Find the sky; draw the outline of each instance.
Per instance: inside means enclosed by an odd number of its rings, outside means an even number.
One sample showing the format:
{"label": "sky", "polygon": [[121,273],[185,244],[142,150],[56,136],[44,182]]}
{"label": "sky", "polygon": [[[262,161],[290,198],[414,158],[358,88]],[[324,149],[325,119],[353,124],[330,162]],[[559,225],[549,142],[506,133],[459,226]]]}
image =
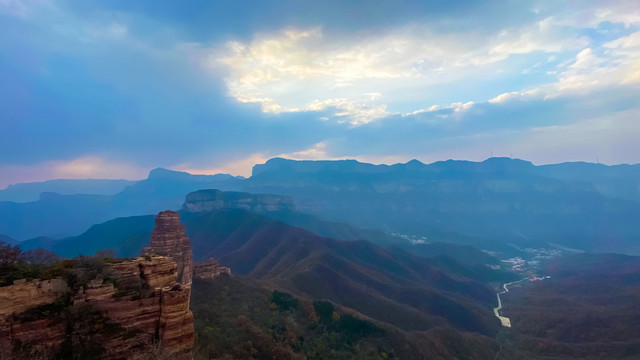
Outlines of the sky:
{"label": "sky", "polygon": [[294,159],[356,159],[360,161],[391,164],[416,159],[426,163],[450,159],[483,160],[491,156],[517,157],[538,164],[578,161],[599,162],[607,164],[640,163],[640,7],[635,0],[627,1],[416,1],[196,0],[187,2],[111,0],[0,0],[0,189],[10,184],[60,178],[143,178],[156,166],[202,174],[225,173],[249,176],[253,165],[277,156]]}

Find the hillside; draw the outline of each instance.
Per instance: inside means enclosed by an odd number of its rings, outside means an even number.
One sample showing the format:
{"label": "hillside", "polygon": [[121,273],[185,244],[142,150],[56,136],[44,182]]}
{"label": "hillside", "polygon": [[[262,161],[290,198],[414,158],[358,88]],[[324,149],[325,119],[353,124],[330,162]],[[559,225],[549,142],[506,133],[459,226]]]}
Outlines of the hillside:
{"label": "hillside", "polygon": [[[288,291],[317,299],[327,299],[371,317],[407,330],[427,330],[438,326],[442,326],[489,334],[496,331],[496,323],[489,310],[494,298],[493,290],[486,284],[492,281],[503,281],[512,275],[491,270],[484,265],[463,265],[446,257],[425,258],[411,254],[399,249],[387,250],[366,241],[342,241],[319,237],[306,231],[271,219],[261,215],[240,210],[223,210],[206,213],[182,213],[182,219],[191,242],[196,263],[211,257],[218,259],[221,265],[232,268],[235,274],[265,281]],[[55,242],[51,249],[77,254],[78,248],[90,253],[106,247],[125,254],[129,251],[138,252],[148,239],[153,217],[149,216],[117,219],[94,227],[82,236]]]}
{"label": "hillside", "polygon": [[[206,339],[219,333],[220,326],[226,326],[225,336],[198,344],[200,353],[211,356],[227,349],[237,358],[244,358],[243,352],[269,354],[304,354],[321,359],[331,347],[336,353],[336,358],[383,358],[399,354],[400,358],[421,359],[430,354],[445,356],[456,354],[465,356],[479,352],[483,358],[490,358],[495,352],[494,336],[499,327],[489,311],[494,292],[487,283],[513,278],[510,274],[490,270],[483,265],[467,266],[445,257],[426,258],[410,254],[400,249],[387,250],[366,241],[343,241],[319,237],[313,234],[257,214],[237,209],[226,209],[203,213],[184,213],[181,226],[178,213],[167,211],[157,214],[150,244],[154,253],[168,251],[174,259],[178,256],[178,269],[191,269],[191,264],[210,257],[216,257],[222,265],[231,267],[234,274],[244,279],[217,278],[212,282],[196,281],[194,285],[198,339]],[[126,237],[123,229],[135,230],[136,224],[144,228],[150,219],[146,216],[114,220],[94,227],[84,240],[99,239],[93,246],[104,246],[110,238],[116,245],[125,243],[132,238]],[[285,294],[276,296],[272,291],[269,302],[264,286],[293,293],[299,300]],[[182,278],[174,263],[173,278],[189,287],[192,278]],[[180,257],[187,244],[191,244],[195,255],[192,262],[190,246],[187,261]],[[249,349],[237,342],[247,337],[253,343]],[[83,241],[77,238],[71,238],[68,242],[77,248]],[[143,285],[136,287],[144,300],[147,296]],[[426,350],[425,343],[438,348]],[[111,277],[93,274],[102,280]],[[58,242],[61,250],[67,241]],[[122,268],[126,273],[131,266]],[[191,240],[184,236],[184,229]]]}
{"label": "hillside", "polygon": [[278,290],[268,290],[258,281],[235,277],[225,277],[210,281],[194,281],[191,304],[194,315],[196,332],[195,359],[226,358],[245,359],[251,356],[256,358],[323,359],[329,356],[334,359],[391,359],[422,360],[438,358],[454,358],[493,359],[498,349],[496,342],[487,337],[473,333],[456,332],[450,329],[438,328],[422,332],[405,332],[388,325],[355,315],[352,311],[325,301],[297,297]]}
{"label": "hillside", "polygon": [[504,313],[511,318],[512,329],[504,334],[510,343],[502,359],[508,359],[510,350],[520,351],[530,358],[595,359],[636,359],[640,351],[640,318],[636,307],[640,299],[640,258],[613,254],[583,254],[568,257],[556,258],[549,263],[545,271],[551,278],[547,280],[525,284],[504,295]]}

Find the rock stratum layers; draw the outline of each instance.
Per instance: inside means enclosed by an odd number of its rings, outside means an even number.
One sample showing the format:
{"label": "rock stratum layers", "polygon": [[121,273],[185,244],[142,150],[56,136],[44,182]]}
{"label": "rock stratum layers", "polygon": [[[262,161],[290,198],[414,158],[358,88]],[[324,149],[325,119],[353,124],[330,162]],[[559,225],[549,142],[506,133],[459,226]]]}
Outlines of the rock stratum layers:
{"label": "rock stratum layers", "polygon": [[[193,270],[191,247],[177,213],[167,211],[158,214],[150,248],[145,256],[131,259],[119,259],[85,258],[66,260],[63,264],[66,272],[64,276],[47,280],[16,280],[12,286],[0,287],[0,359],[17,360],[40,358],[98,358],[110,360],[123,359],[156,359],[193,360],[194,330],[193,314],[189,308]],[[216,270],[208,266],[207,271]]]}
{"label": "rock stratum layers", "polygon": [[201,190],[189,193],[186,197],[181,211],[194,212],[205,212],[224,209],[239,209],[256,212],[295,211],[295,206],[292,198],[287,196],[264,194],[254,194],[242,192],[223,192],[219,190],[211,189],[206,190]]}
{"label": "rock stratum layers", "polygon": [[185,227],[180,222],[180,215],[176,212],[168,210],[159,213],[155,219],[155,226],[152,233],[150,244],[148,248],[143,249],[143,255],[155,254],[162,256],[170,256],[176,262],[178,271],[178,282],[186,286],[190,286],[192,282],[193,268],[193,255],[189,238],[185,235]]}
{"label": "rock stratum layers", "polygon": [[221,276],[231,276],[231,269],[227,267],[220,266],[218,262],[214,259],[211,258],[207,260],[194,266],[194,278],[206,280],[211,280]]}

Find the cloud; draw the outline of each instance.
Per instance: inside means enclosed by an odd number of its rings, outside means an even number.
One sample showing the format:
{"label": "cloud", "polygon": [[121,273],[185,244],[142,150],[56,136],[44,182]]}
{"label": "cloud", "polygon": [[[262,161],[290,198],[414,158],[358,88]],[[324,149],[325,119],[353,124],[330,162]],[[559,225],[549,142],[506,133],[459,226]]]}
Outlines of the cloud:
{"label": "cloud", "polygon": [[560,12],[553,19],[554,23],[560,26],[597,28],[601,24],[606,22],[623,24],[625,27],[629,27],[640,24],[640,11],[635,0],[617,0],[602,2],[598,1],[581,3],[579,7],[571,7]]}
{"label": "cloud", "polygon": [[408,117],[419,118],[430,123],[435,124],[439,123],[444,119],[450,119],[459,120],[470,110],[477,104],[472,101],[465,102],[467,103],[458,102],[445,106],[433,105],[428,108],[414,111],[403,115],[403,117]]}
{"label": "cloud", "polygon": [[[303,29],[293,28],[273,32],[257,33],[251,41],[229,41],[225,50],[216,49],[216,56],[210,56],[210,66],[216,68],[221,64],[227,71],[225,79],[229,95],[240,102],[260,104],[263,112],[275,114],[279,113],[330,110],[328,118],[358,126],[371,123],[396,114],[422,112],[430,107],[450,103],[482,102],[490,99],[495,103],[511,98],[531,96],[535,89],[553,96],[575,89],[579,91],[605,85],[600,79],[615,72],[617,76],[629,69],[617,70],[622,52],[603,52],[599,43],[589,36],[586,27],[610,23],[621,23],[630,28],[636,24],[638,11],[628,1],[618,1],[606,6],[589,4],[578,11],[568,4],[545,5],[535,9],[535,16],[517,26],[507,26],[490,31],[445,30],[433,24],[415,23],[386,29],[385,34],[364,32],[348,35],[326,31],[320,27]],[[385,95],[364,101],[365,94],[372,92]],[[522,77],[533,72],[540,74],[539,79]],[[473,90],[467,90],[469,82],[478,86]],[[637,39],[631,37],[625,41],[632,43]],[[621,47],[613,40],[610,46]]]}
{"label": "cloud", "polygon": [[537,89],[530,89],[532,90],[510,92],[504,93],[497,96],[487,101],[492,104],[500,104],[510,102],[516,100],[529,100],[537,97],[541,92]]}
{"label": "cloud", "polygon": [[[539,2],[525,5],[515,2],[469,2],[439,6],[409,1],[404,8],[394,4],[363,8],[356,2],[329,8],[323,2],[291,1],[280,7],[265,1],[250,8],[231,2],[213,2],[205,10],[198,4],[161,6],[143,0],[132,6],[117,2],[31,2],[0,0],[0,44],[0,167],[0,183],[22,171],[31,180],[37,168],[51,177],[98,172],[89,165],[103,160],[109,163],[127,162],[113,173],[132,172],[159,166],[201,172],[216,170],[246,175],[253,164],[275,156],[367,159],[371,161],[446,158],[461,155],[488,156],[492,144],[507,144],[510,137],[521,138],[536,128],[548,128],[546,135],[597,116],[600,120],[623,111],[640,111],[636,95],[640,81],[640,24],[635,1]],[[358,19],[349,20],[358,8]]]}
{"label": "cloud", "polygon": [[[285,112],[318,111],[318,104],[329,104],[336,109],[336,116],[346,116],[352,125],[361,125],[375,121],[386,115],[397,113],[393,101],[410,92],[431,92],[437,86],[456,83],[483,72],[497,70],[487,67],[503,61],[513,55],[539,52],[550,53],[580,48],[588,42],[583,37],[567,38],[558,36],[559,30],[544,20],[521,30],[513,29],[501,31],[495,39],[493,34],[459,33],[438,32],[425,25],[410,25],[393,29],[383,36],[376,34],[337,39],[334,34],[325,34],[321,28],[305,29],[291,29],[269,34],[259,34],[250,42],[244,43],[237,41],[228,42],[224,55],[209,58],[211,67],[216,67],[216,62],[227,68],[228,73],[225,80],[229,94],[238,101],[260,103],[264,112],[278,113]],[[374,97],[363,103],[362,98],[371,92],[384,94],[384,97]]]}

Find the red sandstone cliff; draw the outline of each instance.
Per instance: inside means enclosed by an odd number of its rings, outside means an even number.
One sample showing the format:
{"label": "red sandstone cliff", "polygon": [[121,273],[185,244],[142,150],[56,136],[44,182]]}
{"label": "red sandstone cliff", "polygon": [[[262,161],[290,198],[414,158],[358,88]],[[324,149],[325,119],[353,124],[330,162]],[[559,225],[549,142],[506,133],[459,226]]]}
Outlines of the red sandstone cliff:
{"label": "red sandstone cliff", "polygon": [[220,266],[213,258],[194,266],[190,240],[186,235],[178,213],[164,210],[158,214],[149,247],[143,250],[143,257],[131,259],[108,259],[94,258],[66,261],[65,276],[48,280],[18,280],[11,286],[0,287],[0,360],[23,360],[37,358],[78,358],[82,356],[109,360],[124,359],[151,359],[192,360],[194,341],[194,324],[193,315],[189,308],[192,278],[213,279],[219,276],[231,276],[231,269]]}
{"label": "red sandstone cliff", "polygon": [[231,272],[230,268],[221,266],[218,263],[215,259],[211,258],[207,260],[194,266],[194,277],[200,279],[209,280],[214,279],[221,276],[231,276]]}
{"label": "red sandstone cliff", "polygon": [[154,254],[172,257],[177,264],[178,274],[178,282],[189,287],[192,283],[193,263],[193,257],[190,240],[185,234],[184,227],[180,222],[180,215],[176,212],[168,210],[159,213],[155,219],[155,225],[150,242],[150,247],[143,249],[143,254]]}
{"label": "red sandstone cliff", "polygon": [[[190,287],[180,285],[176,280],[176,264],[171,258],[155,256],[120,261],[105,264],[101,276],[108,278],[108,282],[100,278],[94,279],[75,290],[68,289],[61,279],[42,281],[19,282],[14,285],[0,288],[0,359],[28,359],[38,356],[48,358],[60,353],[64,347],[84,351],[87,346],[100,347],[101,359],[150,359],[154,353],[161,353],[166,357],[178,360],[191,360],[194,337],[193,316],[189,309]],[[59,302],[66,297],[70,297],[64,309],[58,314],[46,314],[34,306],[51,306],[54,301]]]}
{"label": "red sandstone cliff", "polygon": [[132,259],[107,260],[96,258],[68,261],[65,276],[48,280],[18,280],[11,286],[0,287],[0,359],[15,360],[61,357],[75,358],[86,357],[107,359],[156,359],[193,360],[194,330],[193,315],[189,308],[193,269],[190,242],[184,233],[184,226],[180,224],[180,215],[169,210],[158,214],[149,249],[146,256]]}

